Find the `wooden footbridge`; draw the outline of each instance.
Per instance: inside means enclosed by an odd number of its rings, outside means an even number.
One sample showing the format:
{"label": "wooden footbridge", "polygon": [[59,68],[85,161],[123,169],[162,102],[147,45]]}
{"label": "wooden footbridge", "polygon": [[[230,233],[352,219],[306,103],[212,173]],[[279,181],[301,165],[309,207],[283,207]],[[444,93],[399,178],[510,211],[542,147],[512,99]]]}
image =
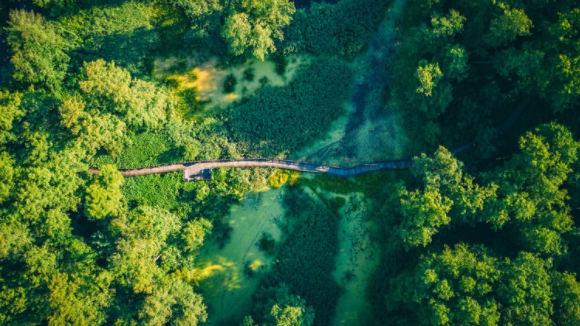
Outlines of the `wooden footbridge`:
{"label": "wooden footbridge", "polygon": [[[120,173],[125,177],[141,176],[152,174],[158,174],[179,171],[183,171],[183,177],[185,181],[204,180],[211,180],[212,176],[211,169],[222,168],[244,168],[257,167],[276,168],[303,172],[322,173],[345,178],[353,177],[364,174],[378,171],[408,169],[412,167],[414,163],[412,158],[405,159],[375,162],[348,168],[344,168],[297,161],[273,159],[251,159],[229,160],[199,161],[192,161],[179,163],[168,165],[162,165],[131,169],[119,169]],[[496,135],[501,135],[512,125],[531,99],[525,98],[518,106],[506,121],[496,129]],[[477,145],[476,141],[470,141],[452,149],[453,155],[470,150]],[[95,167],[91,167],[88,171],[92,174],[98,174],[99,170]]]}
{"label": "wooden footbridge", "polygon": [[[207,180],[211,179],[211,170],[217,168],[240,168],[259,167],[276,168],[304,172],[323,173],[345,178],[352,177],[367,173],[385,170],[407,169],[413,165],[413,159],[408,159],[378,162],[356,166],[357,167],[345,168],[295,161],[272,159],[243,159],[241,160],[192,161],[169,165],[143,168],[127,170],[123,169],[119,169],[122,175],[126,177],[138,176],[171,172],[178,171],[183,171],[183,176],[185,181],[201,180]],[[92,167],[89,171],[93,174],[98,174],[98,169]]]}

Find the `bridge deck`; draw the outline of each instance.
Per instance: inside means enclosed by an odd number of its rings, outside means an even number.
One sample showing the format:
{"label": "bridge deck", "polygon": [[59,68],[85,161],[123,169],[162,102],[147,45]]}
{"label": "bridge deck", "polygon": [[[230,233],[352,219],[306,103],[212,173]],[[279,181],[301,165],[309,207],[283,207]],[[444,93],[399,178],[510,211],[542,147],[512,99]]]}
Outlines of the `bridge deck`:
{"label": "bridge deck", "polygon": [[[157,174],[178,171],[184,171],[184,178],[186,181],[211,179],[211,170],[217,168],[239,168],[262,167],[276,168],[304,172],[323,173],[345,178],[352,177],[367,173],[384,170],[406,169],[411,167],[414,162],[410,159],[376,162],[349,168],[345,168],[302,162],[286,160],[268,159],[244,159],[240,160],[199,161],[186,162],[170,165],[127,170],[123,169],[119,169],[120,173],[125,177],[140,176],[151,174]],[[91,168],[89,173],[98,174],[98,168]]]}

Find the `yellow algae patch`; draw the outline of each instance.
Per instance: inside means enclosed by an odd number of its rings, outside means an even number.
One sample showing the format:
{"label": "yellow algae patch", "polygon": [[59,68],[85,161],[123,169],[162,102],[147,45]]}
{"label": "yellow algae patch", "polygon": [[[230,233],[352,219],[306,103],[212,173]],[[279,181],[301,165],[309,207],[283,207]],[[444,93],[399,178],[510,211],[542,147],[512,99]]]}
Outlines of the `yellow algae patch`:
{"label": "yellow algae patch", "polygon": [[[155,76],[159,78],[171,78],[181,81],[181,88],[188,88],[197,87],[197,91],[199,96],[202,101],[209,101],[209,105],[218,105],[223,108],[246,95],[250,95],[263,85],[261,81],[267,79],[267,84],[273,86],[285,86],[293,79],[299,67],[310,62],[310,58],[304,55],[300,56],[295,55],[288,58],[288,62],[284,76],[280,76],[276,71],[276,64],[271,61],[261,61],[257,59],[249,59],[246,63],[222,69],[218,67],[218,63],[217,59],[213,58],[207,61],[198,63],[194,57],[188,58],[184,61],[174,57],[168,58],[159,58],[155,60]],[[231,74],[235,75],[236,81],[234,92],[227,94],[224,91],[224,84],[226,77]],[[176,65],[182,65],[186,72],[192,72],[198,77],[194,82],[185,75],[179,76],[172,73]],[[248,69],[252,69],[254,74],[253,80],[249,81],[244,78],[244,72]]]}
{"label": "yellow algae patch", "polygon": [[203,267],[199,269],[199,274],[202,279],[212,276],[219,272],[223,272],[226,268],[222,265],[221,265],[209,263]]}
{"label": "yellow algae patch", "polygon": [[204,302],[209,308],[209,316],[208,325],[237,325],[245,315],[249,314],[252,304],[251,296],[255,292],[260,281],[261,276],[265,274],[273,263],[273,257],[265,255],[256,245],[264,232],[270,233],[277,242],[282,234],[276,224],[276,220],[283,217],[284,211],[281,202],[284,190],[281,188],[268,190],[260,193],[251,193],[242,203],[233,206],[226,221],[232,229],[230,239],[221,249],[218,243],[207,241],[196,259],[196,268],[201,270],[209,276],[200,281],[200,289],[203,294]]}
{"label": "yellow algae patch", "polygon": [[258,271],[260,267],[261,267],[265,264],[261,261],[259,260],[255,260],[247,266],[253,271]]}

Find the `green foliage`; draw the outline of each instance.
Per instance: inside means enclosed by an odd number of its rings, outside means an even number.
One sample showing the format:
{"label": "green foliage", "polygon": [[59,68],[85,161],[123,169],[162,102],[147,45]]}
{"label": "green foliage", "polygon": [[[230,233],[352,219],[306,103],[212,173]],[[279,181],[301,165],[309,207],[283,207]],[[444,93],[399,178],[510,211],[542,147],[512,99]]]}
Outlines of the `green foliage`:
{"label": "green foliage", "polygon": [[7,152],[2,152],[0,155],[0,204],[6,200],[11,194],[11,189],[14,185],[14,161]]}
{"label": "green foliage", "polygon": [[565,326],[574,325],[580,322],[580,285],[576,279],[576,275],[568,272],[561,273],[555,272],[551,275],[552,281],[552,289],[555,296],[554,304],[555,314],[555,323],[558,325],[563,325]]}
{"label": "green foliage", "polygon": [[211,234],[212,225],[211,222],[203,218],[201,218],[194,221],[190,222],[183,228],[183,232],[181,236],[186,244],[184,248],[188,250],[193,251],[199,249],[203,245],[204,239],[207,234]]}
{"label": "green foliage", "polygon": [[189,325],[196,325],[200,322],[204,322],[207,318],[207,314],[200,295],[193,292],[192,288],[180,279],[171,278],[158,286],[151,296],[148,296],[145,301],[145,305],[139,316],[149,325],[156,325],[161,326],[169,323],[182,326]]}
{"label": "green foliage", "polygon": [[23,116],[24,112],[19,108],[22,95],[17,93],[11,94],[8,92],[0,92],[0,146],[1,146],[14,139],[14,134],[12,133],[13,125],[15,121]]}
{"label": "green foliage", "polygon": [[256,91],[254,95],[229,109],[228,116],[228,124],[234,139],[247,144],[249,150],[264,157],[271,157],[281,155],[285,155],[306,145],[327,131],[331,123],[343,113],[342,102],[345,98],[351,77],[351,73],[347,65],[338,59],[326,59],[313,62],[309,68],[298,72],[296,76],[286,88],[274,87],[264,87]]}
{"label": "green foliage", "polygon": [[255,73],[254,69],[250,67],[250,68],[245,69],[243,73],[244,77],[244,80],[251,82],[253,81],[255,77]]}
{"label": "green foliage", "polygon": [[142,166],[147,166],[182,161],[185,159],[181,156],[179,150],[173,147],[171,142],[164,133],[158,133],[145,132],[141,133],[128,135],[128,141],[132,144],[117,154],[113,158],[108,155],[98,155],[91,161],[91,165],[99,166],[103,164],[115,164],[120,167],[127,168],[134,168]]}
{"label": "green foliage", "polygon": [[392,294],[387,300],[389,309],[393,309],[402,302],[408,310],[418,312],[415,321],[422,325],[463,324],[505,325],[545,325],[551,323],[552,305],[551,300],[552,294],[550,277],[548,273],[549,263],[529,253],[522,253],[514,260],[506,259],[501,262],[490,256],[488,251],[482,247],[469,248],[465,245],[459,244],[452,250],[447,247],[440,253],[435,253],[421,257],[418,264],[413,270],[402,273],[390,283]]}
{"label": "green foliage", "polygon": [[237,83],[236,77],[232,74],[228,74],[230,75],[226,76],[223,87],[224,91],[226,94],[233,93],[235,89],[235,87]]}
{"label": "green foliage", "polygon": [[264,232],[263,232],[261,237],[257,243],[256,245],[257,245],[259,249],[267,254],[272,255],[274,252],[275,246],[276,244],[274,239],[270,233]]}
{"label": "green foliage", "polygon": [[71,96],[63,100],[59,108],[60,117],[62,126],[70,131],[73,136],[76,136],[76,141],[90,153],[95,154],[99,149],[103,148],[113,154],[120,151],[129,142],[126,136],[126,124],[116,116],[106,113],[101,115],[94,111],[88,113],[85,109],[85,101],[79,96]]}
{"label": "green foliage", "polygon": [[432,237],[440,226],[449,224],[451,220],[447,215],[453,202],[449,198],[441,196],[437,189],[431,186],[427,186],[423,192],[416,191],[414,192],[409,192],[401,185],[394,196],[400,199],[401,203],[400,213],[404,221],[400,230],[401,236],[406,246],[413,247],[421,245],[425,246],[430,242]]}
{"label": "green foliage", "polygon": [[283,170],[277,170],[270,176],[269,180],[269,184],[272,188],[276,189],[279,188],[285,184],[288,180],[291,173],[287,171]]}
{"label": "green foliage", "polygon": [[104,165],[99,168],[99,174],[95,181],[89,186],[86,189],[87,194],[85,198],[85,214],[91,218],[100,219],[109,216],[116,216],[121,212],[123,196],[120,189],[123,183],[123,177],[118,171],[116,165]]}
{"label": "green foliage", "polygon": [[391,89],[394,105],[400,109],[407,134],[411,136],[412,151],[432,149],[438,144],[454,146],[467,139],[477,137],[505,118],[505,112],[514,111],[514,99],[539,96],[546,104],[544,110],[551,108],[551,112],[559,112],[577,105],[580,92],[573,81],[578,75],[578,51],[577,40],[572,37],[580,31],[578,20],[580,11],[575,5],[562,3],[552,6],[545,4],[528,5],[513,2],[445,1],[410,1],[405,7],[401,20],[399,39],[405,40],[390,67],[390,74],[396,82]]}
{"label": "green foliage", "polygon": [[152,83],[137,79],[132,79],[128,71],[117,67],[112,63],[105,63],[102,59],[89,63],[85,63],[85,72],[86,78],[79,83],[81,93],[64,97],[59,108],[61,123],[75,137],[75,141],[93,155],[102,148],[114,155],[122,150],[126,145],[131,143],[127,136],[128,131],[137,131],[149,129],[160,129],[166,118],[168,106],[166,93],[162,90],[157,88]]}
{"label": "green foliage", "polygon": [[285,32],[285,39],[282,43],[283,53],[308,52],[317,55],[340,55],[351,59],[367,47],[378,26],[384,18],[388,5],[392,2],[389,0],[343,0],[335,4],[313,3],[309,9],[297,11],[291,24]]}
{"label": "green foliage", "polygon": [[501,273],[498,261],[494,258],[482,247],[469,248],[465,245],[458,245],[452,250],[447,247],[440,253],[433,253],[422,257],[413,270],[404,272],[389,282],[391,295],[387,297],[387,309],[392,310],[404,303],[404,308],[415,312],[414,320],[420,325],[472,324],[493,325],[498,325],[499,319],[498,304],[489,294],[493,292],[500,278]]}
{"label": "green foliage", "polygon": [[75,64],[79,67],[83,63],[103,59],[107,61],[113,61],[118,65],[127,69],[133,74],[143,74],[145,70],[145,60],[150,51],[157,48],[160,42],[158,33],[152,26],[153,12],[152,7],[145,4],[133,1],[129,1],[116,6],[89,6],[85,9],[79,10],[71,14],[66,14],[59,17],[58,22],[60,27],[67,32],[67,39],[74,41],[75,47],[73,51]]}
{"label": "green foliage", "polygon": [[66,52],[70,45],[63,38],[52,23],[46,21],[40,14],[21,10],[15,10],[10,13],[10,18],[7,43],[10,45],[13,55],[11,61],[14,66],[14,72],[13,76],[15,80],[28,84],[38,85],[52,90],[60,88],[60,85],[65,76],[70,58]]}
{"label": "green foliage", "polygon": [[155,87],[152,83],[137,79],[132,79],[127,70],[116,67],[114,63],[107,63],[101,59],[90,63],[85,63],[86,80],[78,82],[87,99],[90,107],[102,113],[120,114],[127,125],[135,130],[146,128],[158,128],[166,118],[167,96],[165,92]]}
{"label": "green foliage", "polygon": [[433,90],[437,85],[438,81],[442,78],[442,73],[440,69],[438,64],[429,64],[424,60],[419,62],[419,67],[417,70],[417,78],[419,79],[420,85],[415,92],[421,93],[429,97],[433,95]]}
{"label": "green foliage", "polygon": [[[306,301],[295,295],[291,294],[289,288],[284,284],[280,284],[279,286],[261,289],[256,296],[257,302],[254,309],[257,316],[257,320],[263,320],[262,326],[309,326],[313,325],[315,315],[313,309],[306,305]],[[249,316],[244,319],[243,325],[253,325],[253,318]]]}
{"label": "green foliage", "polygon": [[[334,258],[338,248],[337,230],[338,226],[338,218],[321,203],[316,203],[298,188],[284,198],[287,209],[287,237],[283,243],[279,244],[276,254],[276,263],[266,278],[263,285],[264,289],[275,287],[282,283],[286,284],[291,292],[303,298],[316,312],[316,325],[326,325],[330,323],[334,314],[338,298],[341,293],[341,289],[331,276],[334,269]],[[260,310],[254,317],[265,312],[271,312],[271,305]]]}
{"label": "green foliage", "polygon": [[494,174],[487,174],[486,179],[492,179],[499,186],[498,193],[500,199],[489,212],[489,221],[499,226],[511,219],[521,230],[518,237],[528,251],[555,254],[561,254],[564,250],[560,234],[571,231],[573,222],[570,213],[570,209],[566,203],[567,191],[562,187],[568,176],[572,171],[570,167],[577,159],[577,151],[580,146],[572,137],[571,133],[563,126],[553,123],[538,127],[533,133],[529,132],[520,140],[520,147],[522,152],[514,156],[503,168],[499,168]]}
{"label": "green foliage", "polygon": [[98,285],[98,281],[89,277],[85,278],[69,278],[68,274],[60,273],[56,273],[52,278],[48,286],[50,293],[50,306],[54,311],[52,315],[48,317],[48,325],[52,326],[69,324],[74,325],[79,325],[100,324],[104,322],[106,317],[103,308],[109,305],[110,295],[107,290]]}
{"label": "green foliage", "polygon": [[[397,261],[399,255],[410,255],[412,263],[401,267],[390,265],[389,288],[384,301],[394,324],[425,324],[546,325],[558,321],[563,324],[576,322],[576,279],[566,272],[557,271],[552,262],[567,253],[566,239],[574,227],[564,184],[576,161],[579,145],[567,129],[560,125],[552,123],[543,125],[520,139],[521,152],[514,154],[503,166],[477,176],[486,186],[477,185],[473,178],[463,172],[463,165],[441,147],[432,158],[424,156],[416,160],[412,170],[414,177],[407,182],[418,189],[411,193],[403,183],[385,188],[385,197],[389,197],[381,211],[389,217],[383,227],[389,231],[391,242],[400,237],[405,246],[389,248],[388,258]],[[493,226],[493,231],[488,231],[484,223]],[[453,250],[448,248],[448,243],[457,244]],[[461,242],[475,243],[469,246]]]}
{"label": "green foliage", "polygon": [[275,55],[274,54],[273,59],[276,65],[276,72],[281,76],[283,76],[286,70],[286,65],[287,67],[288,61],[287,56],[282,53],[279,54]]}
{"label": "green foliage", "polygon": [[396,216],[397,233],[407,249],[419,246],[427,246],[439,229],[455,221],[462,223],[472,223],[477,222],[484,207],[484,204],[495,197],[495,185],[483,187],[473,183],[473,179],[468,175],[463,175],[462,168],[462,163],[457,161],[445,148],[441,147],[431,159],[423,154],[421,158],[416,158],[412,171],[419,184],[419,189],[410,192],[403,181],[391,188],[389,202],[398,203],[392,207],[385,207],[385,214]]}
{"label": "green foliage", "polygon": [[222,34],[229,46],[231,52],[236,55],[240,55],[249,50],[251,51],[253,56],[263,61],[268,53],[272,53],[276,51],[274,43],[274,39],[283,40],[282,28],[290,24],[293,15],[295,11],[294,4],[286,0],[244,0],[242,1],[231,1],[227,2],[227,9],[230,15],[226,19],[223,27]]}

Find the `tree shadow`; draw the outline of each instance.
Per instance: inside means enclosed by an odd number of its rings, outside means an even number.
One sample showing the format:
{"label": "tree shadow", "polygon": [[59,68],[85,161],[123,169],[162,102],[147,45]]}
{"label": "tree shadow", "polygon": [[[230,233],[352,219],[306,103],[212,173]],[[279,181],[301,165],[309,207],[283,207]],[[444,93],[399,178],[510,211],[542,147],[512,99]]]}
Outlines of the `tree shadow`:
{"label": "tree shadow", "polygon": [[85,46],[75,49],[71,54],[75,65],[80,67],[84,62],[88,62],[100,59],[107,61],[113,61],[118,66],[126,69],[131,73],[133,77],[141,77],[148,74],[146,59],[151,51],[157,49],[160,43],[158,32],[154,29],[149,29],[142,27],[129,32],[107,35],[96,35],[88,37],[85,42]]}

